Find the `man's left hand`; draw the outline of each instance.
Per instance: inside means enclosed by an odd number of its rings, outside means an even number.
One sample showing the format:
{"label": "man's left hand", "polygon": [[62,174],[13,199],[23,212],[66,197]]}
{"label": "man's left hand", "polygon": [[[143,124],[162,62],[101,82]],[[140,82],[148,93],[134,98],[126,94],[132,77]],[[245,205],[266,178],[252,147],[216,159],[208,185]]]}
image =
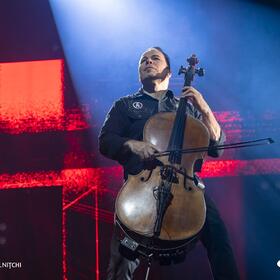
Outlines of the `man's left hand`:
{"label": "man's left hand", "polygon": [[191,101],[191,102],[194,106],[197,109],[204,115],[210,114],[209,113],[209,111],[211,111],[210,107],[204,99],[201,93],[193,87],[189,86],[185,86],[182,90],[182,97],[186,97],[187,99]]}

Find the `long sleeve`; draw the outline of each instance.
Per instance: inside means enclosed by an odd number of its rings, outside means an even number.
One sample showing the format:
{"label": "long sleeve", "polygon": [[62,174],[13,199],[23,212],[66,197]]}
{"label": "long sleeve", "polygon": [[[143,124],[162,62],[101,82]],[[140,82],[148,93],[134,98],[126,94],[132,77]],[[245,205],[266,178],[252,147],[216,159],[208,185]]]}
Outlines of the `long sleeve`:
{"label": "long sleeve", "polygon": [[125,137],[125,132],[130,123],[129,119],[123,108],[124,105],[121,99],[114,103],[107,115],[99,135],[99,149],[102,154],[107,157],[111,159],[116,160],[122,163],[126,152],[123,146],[124,144],[129,138]]}
{"label": "long sleeve", "polygon": [[[215,140],[210,139],[209,148],[224,144],[226,140],[226,136],[223,130],[221,130],[221,134],[219,140],[217,141],[213,141]],[[223,150],[213,149],[208,151],[208,155],[212,157],[219,157],[223,154]]]}

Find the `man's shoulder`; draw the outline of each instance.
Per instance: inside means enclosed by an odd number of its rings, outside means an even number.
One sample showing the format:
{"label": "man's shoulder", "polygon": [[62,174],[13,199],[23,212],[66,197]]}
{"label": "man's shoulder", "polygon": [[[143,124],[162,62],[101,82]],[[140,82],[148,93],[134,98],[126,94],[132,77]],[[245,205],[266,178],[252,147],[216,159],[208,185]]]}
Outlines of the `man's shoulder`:
{"label": "man's shoulder", "polygon": [[115,101],[117,102],[115,102],[117,106],[125,106],[125,107],[130,105],[132,101],[133,102],[138,101],[139,99],[139,101],[143,99],[144,97],[143,98],[143,93],[141,91],[137,91],[137,92],[129,94],[119,98],[119,99]]}
{"label": "man's shoulder", "polygon": [[139,99],[143,98],[143,93],[141,91],[137,91],[137,92],[126,95],[120,98],[119,100],[125,102],[125,101],[129,101],[137,99]]}

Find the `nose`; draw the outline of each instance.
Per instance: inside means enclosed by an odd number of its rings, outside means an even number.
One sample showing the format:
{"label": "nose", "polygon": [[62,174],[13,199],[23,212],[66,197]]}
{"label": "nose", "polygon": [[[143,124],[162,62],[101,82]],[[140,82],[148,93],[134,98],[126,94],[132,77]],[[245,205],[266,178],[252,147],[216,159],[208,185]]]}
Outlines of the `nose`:
{"label": "nose", "polygon": [[147,58],[146,60],[146,64],[152,64],[153,62],[151,58]]}

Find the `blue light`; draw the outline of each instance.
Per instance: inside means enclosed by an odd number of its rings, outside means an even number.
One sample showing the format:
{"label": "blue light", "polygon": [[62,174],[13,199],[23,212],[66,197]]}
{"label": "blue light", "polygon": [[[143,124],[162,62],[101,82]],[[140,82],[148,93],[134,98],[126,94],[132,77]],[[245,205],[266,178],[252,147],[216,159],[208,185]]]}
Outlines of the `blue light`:
{"label": "blue light", "polygon": [[279,12],[262,6],[246,2],[232,1],[226,1],[222,6],[220,1],[211,1],[211,5],[206,0],[174,1],[168,0],[160,1],[102,0],[82,0],[60,1],[50,0],[51,5],[60,36],[75,86],[82,100],[94,99],[99,100],[102,95],[101,117],[115,99],[121,96],[136,91],[139,86],[137,72],[137,65],[140,54],[147,48],[153,46],[161,46],[171,57],[171,66],[174,70],[172,84],[178,94],[180,90],[180,82],[176,74],[180,65],[184,63],[187,56],[195,52],[200,59],[202,65],[206,70],[206,76],[196,84],[201,91],[205,93],[210,103],[215,105],[215,109],[226,110],[230,109],[259,112],[277,107],[278,91],[280,87],[280,81],[277,69],[280,69],[280,46],[279,42],[280,34],[280,21]]}

